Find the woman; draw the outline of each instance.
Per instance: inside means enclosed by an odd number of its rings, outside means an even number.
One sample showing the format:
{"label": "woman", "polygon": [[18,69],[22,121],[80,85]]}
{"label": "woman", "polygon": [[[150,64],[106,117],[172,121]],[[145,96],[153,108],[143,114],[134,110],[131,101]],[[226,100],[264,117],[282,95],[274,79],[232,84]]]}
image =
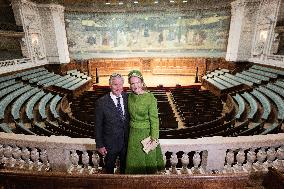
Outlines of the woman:
{"label": "woman", "polygon": [[164,163],[160,145],[156,148],[148,153],[148,154],[143,151],[143,147],[141,143],[142,140],[150,136],[151,138],[151,142],[155,142],[159,137],[159,126],[157,105],[157,101],[153,94],[146,91],[146,87],[141,73],[137,70],[132,70],[128,75],[128,79],[132,93],[129,94],[128,99],[128,108],[130,116],[130,127],[128,145],[127,155],[126,162],[126,174],[153,174],[164,169]]}

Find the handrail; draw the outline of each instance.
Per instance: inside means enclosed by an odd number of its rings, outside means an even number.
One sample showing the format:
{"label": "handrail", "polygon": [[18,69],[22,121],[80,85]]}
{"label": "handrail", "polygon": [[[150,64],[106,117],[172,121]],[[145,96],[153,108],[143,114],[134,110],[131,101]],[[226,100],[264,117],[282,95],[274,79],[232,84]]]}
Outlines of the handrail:
{"label": "handrail", "polygon": [[[189,173],[184,174],[193,174],[194,170],[198,170],[200,174],[209,173],[214,170],[225,173],[229,172],[246,172],[251,169],[249,167],[254,167],[254,171],[264,171],[269,167],[273,166],[277,167],[282,160],[284,149],[284,132],[277,134],[270,134],[261,136],[257,135],[251,136],[225,137],[216,136],[212,137],[207,137],[195,139],[160,139],[160,144],[164,155],[168,152],[172,153],[170,161],[172,167],[168,171],[169,174],[175,174],[173,170],[179,160],[176,153],[183,152],[182,164],[186,167],[178,171],[187,170],[188,160],[187,154],[194,151],[192,173],[188,167]],[[0,158],[1,162],[4,162],[4,168],[14,169],[15,170],[19,169],[18,164],[23,166],[22,170],[25,169],[28,171],[50,171],[51,173],[62,172],[73,174],[92,174],[97,171],[96,143],[95,139],[85,138],[72,138],[65,136],[30,136],[19,134],[13,134],[0,132],[0,151],[4,152]],[[251,152],[257,154],[252,160]],[[93,164],[89,164],[90,159],[92,159]],[[17,154],[22,154],[16,159]],[[237,154],[236,158],[233,153]]]}
{"label": "handrail", "polygon": [[0,67],[6,67],[14,65],[22,64],[27,63],[29,63],[30,59],[28,58],[24,58],[20,59],[16,59],[6,60],[0,61]]}

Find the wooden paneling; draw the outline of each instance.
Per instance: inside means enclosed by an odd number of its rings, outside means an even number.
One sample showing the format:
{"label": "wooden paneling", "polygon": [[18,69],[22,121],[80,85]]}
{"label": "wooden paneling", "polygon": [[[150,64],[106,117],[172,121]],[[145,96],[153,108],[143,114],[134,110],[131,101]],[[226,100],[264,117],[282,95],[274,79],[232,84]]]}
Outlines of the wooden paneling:
{"label": "wooden paneling", "polygon": [[4,172],[0,172],[0,188],[7,188],[20,189],[24,188],[35,189],[41,188],[42,189],[89,189],[93,188],[108,189],[121,189],[119,188],[128,189],[132,188],[139,189],[151,188],[160,189],[197,188],[201,189],[234,188],[245,188],[248,182],[249,178],[248,174],[244,173],[233,174],[207,175],[131,175],[112,175],[100,174],[75,176],[64,174],[54,174],[50,173],[40,174],[36,172],[31,173],[9,172],[11,173]]}
{"label": "wooden paneling", "polygon": [[131,70],[135,69],[142,70],[142,63],[141,59],[137,58],[130,58],[128,59],[95,59],[89,60],[89,67],[91,75],[94,76],[96,75],[96,67],[98,70],[98,75],[101,76],[108,76],[115,72],[123,75],[127,75]]}
{"label": "wooden paneling", "polygon": [[113,59],[93,59],[89,60],[89,66],[90,72],[93,77],[96,75],[96,67],[98,70],[98,76],[108,76],[115,72],[119,73],[123,75],[127,75],[131,70],[136,69],[140,70],[143,73],[148,72],[146,73],[151,73],[154,75],[182,75],[195,76],[197,68],[198,66],[198,75],[200,76],[204,75],[207,70],[207,66],[208,62],[212,62],[216,63],[216,67],[218,67],[218,61],[224,63],[225,61],[216,58],[213,60],[206,58],[189,58],[184,57],[180,58],[135,58]]}

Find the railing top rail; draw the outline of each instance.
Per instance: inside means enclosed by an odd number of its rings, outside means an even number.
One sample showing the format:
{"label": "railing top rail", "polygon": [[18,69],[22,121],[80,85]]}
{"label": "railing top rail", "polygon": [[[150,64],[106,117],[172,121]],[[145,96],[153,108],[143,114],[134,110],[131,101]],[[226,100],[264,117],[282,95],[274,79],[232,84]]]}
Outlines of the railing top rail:
{"label": "railing top rail", "polygon": [[55,136],[53,135],[49,137],[47,136],[23,135],[25,134],[11,134],[0,132],[0,144],[13,145],[35,148],[39,148],[48,149],[57,148],[83,150],[95,150],[95,141],[94,139],[86,138],[71,138],[67,136]]}
{"label": "railing top rail", "polygon": [[[190,151],[200,151],[212,148],[223,149],[237,149],[241,148],[245,149],[250,148],[254,148],[284,145],[284,133],[278,133],[280,134],[259,135],[249,136],[227,137],[216,136],[212,137],[207,137],[195,139],[160,139],[160,143],[162,147],[162,149],[175,151],[179,150]],[[85,138],[72,138],[65,136],[34,136],[19,134],[14,134],[4,133],[0,132],[0,144],[35,147],[48,149],[53,148],[60,148],[82,150],[95,150],[95,139]]]}
{"label": "railing top rail", "polygon": [[202,150],[209,149],[207,148],[230,149],[237,149],[241,148],[245,149],[250,148],[255,148],[273,146],[284,145],[284,133],[278,133],[280,134],[259,135],[249,136],[227,137],[216,136],[212,137],[208,137],[196,139],[160,139],[160,141],[162,148],[167,148],[165,149],[170,150],[177,151],[177,148],[180,149],[187,151],[187,149],[191,151]]}

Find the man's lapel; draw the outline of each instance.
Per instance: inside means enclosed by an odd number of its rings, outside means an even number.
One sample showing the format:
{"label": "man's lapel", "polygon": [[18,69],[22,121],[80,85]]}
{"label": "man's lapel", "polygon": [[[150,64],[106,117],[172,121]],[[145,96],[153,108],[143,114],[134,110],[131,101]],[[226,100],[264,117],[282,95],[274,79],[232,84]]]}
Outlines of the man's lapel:
{"label": "man's lapel", "polygon": [[110,96],[111,95],[108,95],[108,99],[106,104],[104,104],[108,107],[109,111],[113,111],[114,113],[118,114],[117,108],[116,108],[115,104]]}

